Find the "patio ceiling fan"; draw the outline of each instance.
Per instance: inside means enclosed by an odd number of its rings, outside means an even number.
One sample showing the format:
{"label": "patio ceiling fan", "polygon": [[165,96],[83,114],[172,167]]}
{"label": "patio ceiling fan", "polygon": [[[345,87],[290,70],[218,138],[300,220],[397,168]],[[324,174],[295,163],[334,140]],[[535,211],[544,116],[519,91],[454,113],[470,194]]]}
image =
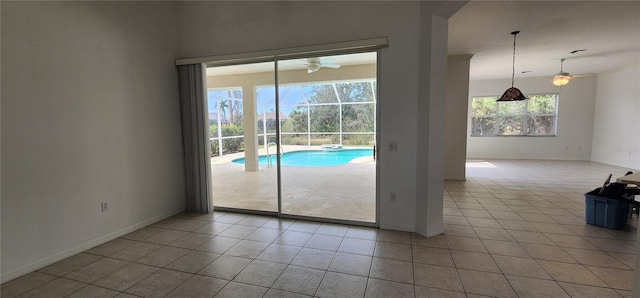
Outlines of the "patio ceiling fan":
{"label": "patio ceiling fan", "polygon": [[335,69],[340,68],[341,64],[331,63],[334,62],[332,59],[324,58],[319,58],[315,57],[317,58],[309,58],[305,59],[305,63],[303,64],[307,66],[307,73],[312,73],[318,71],[320,68],[324,67],[331,68]]}
{"label": "patio ceiling fan", "polygon": [[571,75],[568,73],[563,71],[563,63],[565,60],[564,58],[560,60],[561,62],[561,67],[560,72],[555,74],[552,79],[552,83],[556,86],[560,87],[568,84],[571,79],[583,77],[587,76],[590,74],[585,74]]}

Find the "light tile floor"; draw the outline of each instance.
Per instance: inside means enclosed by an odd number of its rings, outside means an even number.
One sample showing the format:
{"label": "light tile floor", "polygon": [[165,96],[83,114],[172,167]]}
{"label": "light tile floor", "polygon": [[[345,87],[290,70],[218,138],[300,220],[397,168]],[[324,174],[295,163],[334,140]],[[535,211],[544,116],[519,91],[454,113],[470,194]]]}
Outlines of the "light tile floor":
{"label": "light tile floor", "polygon": [[508,161],[469,161],[467,181],[449,181],[445,183],[444,213],[445,234],[428,238],[411,233],[341,225],[280,219],[262,216],[216,212],[207,215],[184,213],[149,226],[6,283],[0,288],[3,297],[308,297],[630,297],[635,256],[635,241],[638,219],[635,215],[622,230],[611,230],[584,224],[584,193],[598,186],[610,172],[619,177],[626,169],[588,162]]}

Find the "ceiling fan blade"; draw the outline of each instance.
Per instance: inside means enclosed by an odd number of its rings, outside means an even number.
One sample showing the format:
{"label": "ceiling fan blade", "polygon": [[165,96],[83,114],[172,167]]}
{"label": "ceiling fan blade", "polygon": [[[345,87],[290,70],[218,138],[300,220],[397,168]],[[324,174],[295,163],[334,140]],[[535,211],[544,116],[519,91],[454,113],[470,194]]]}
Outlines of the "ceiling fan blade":
{"label": "ceiling fan blade", "polygon": [[579,78],[592,76],[594,74],[588,73],[583,73],[585,74],[580,74],[572,75],[572,78]]}
{"label": "ceiling fan blade", "polygon": [[320,63],[325,64],[336,64],[336,59],[332,57],[322,57],[318,58],[314,58],[317,59]]}
{"label": "ceiling fan blade", "polygon": [[573,76],[569,75],[563,75],[557,74],[551,77],[552,80],[562,78],[569,79],[567,80],[573,79]]}
{"label": "ceiling fan blade", "polygon": [[337,69],[341,67],[341,65],[337,64],[321,64],[322,67],[333,68],[333,69]]}

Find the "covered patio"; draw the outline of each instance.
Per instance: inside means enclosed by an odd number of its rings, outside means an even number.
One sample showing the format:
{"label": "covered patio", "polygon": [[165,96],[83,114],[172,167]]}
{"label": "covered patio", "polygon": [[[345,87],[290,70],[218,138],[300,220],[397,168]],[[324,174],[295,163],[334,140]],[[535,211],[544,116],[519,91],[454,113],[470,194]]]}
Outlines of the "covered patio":
{"label": "covered patio", "polygon": [[[356,158],[343,165],[323,167],[302,167],[282,166],[282,213],[286,214],[366,222],[376,222],[376,206],[375,162],[372,156]],[[245,165],[231,161],[243,157],[243,153],[235,153],[212,158],[213,203],[217,207],[275,212],[278,210],[277,168],[275,163],[271,166],[259,165],[259,171],[245,171]],[[305,150],[322,150],[321,146],[286,146],[282,146],[283,153]],[[266,149],[261,148],[258,155],[267,155]],[[270,147],[270,153],[273,154],[274,148]]]}

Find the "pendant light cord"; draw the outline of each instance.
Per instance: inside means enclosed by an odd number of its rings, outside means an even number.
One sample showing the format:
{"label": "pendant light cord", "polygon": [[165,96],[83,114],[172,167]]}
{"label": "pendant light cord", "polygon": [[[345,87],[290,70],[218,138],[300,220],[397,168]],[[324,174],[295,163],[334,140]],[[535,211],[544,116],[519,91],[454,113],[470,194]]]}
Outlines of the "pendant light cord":
{"label": "pendant light cord", "polygon": [[520,101],[528,99],[519,89],[514,87],[515,75],[515,65],[516,43],[516,35],[521,31],[514,31],[510,34],[514,35],[513,46],[512,72],[512,83],[511,87],[506,90],[500,98],[498,98],[497,102],[503,102]]}
{"label": "pendant light cord", "polygon": [[521,31],[514,31],[510,33],[514,36],[513,50],[512,65],[512,88],[514,87],[515,69],[515,61],[516,43],[516,35]]}

